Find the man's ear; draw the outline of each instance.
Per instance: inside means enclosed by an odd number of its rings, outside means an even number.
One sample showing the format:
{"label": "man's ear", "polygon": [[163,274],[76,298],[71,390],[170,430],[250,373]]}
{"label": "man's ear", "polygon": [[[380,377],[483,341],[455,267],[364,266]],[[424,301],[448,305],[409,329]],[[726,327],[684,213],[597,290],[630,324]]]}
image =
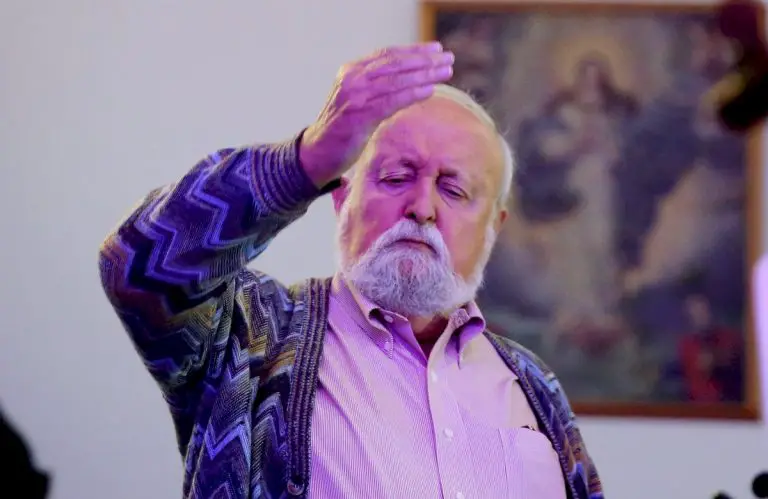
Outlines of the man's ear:
{"label": "man's ear", "polygon": [[334,208],[337,215],[340,214],[341,209],[343,205],[349,194],[350,184],[350,180],[346,177],[342,177],[340,180],[340,186],[330,192],[334,203]]}

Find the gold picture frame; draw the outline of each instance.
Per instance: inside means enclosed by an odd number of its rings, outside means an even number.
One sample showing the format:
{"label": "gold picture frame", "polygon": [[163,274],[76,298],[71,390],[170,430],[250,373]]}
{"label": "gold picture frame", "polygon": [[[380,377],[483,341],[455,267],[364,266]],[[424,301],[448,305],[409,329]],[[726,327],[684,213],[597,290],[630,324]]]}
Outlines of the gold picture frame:
{"label": "gold picture frame", "polygon": [[438,40],[456,55],[453,84],[470,92],[493,114],[516,153],[517,169],[509,217],[487,269],[486,283],[478,299],[492,331],[512,337],[542,357],[559,376],[577,415],[756,420],[760,416],[756,338],[749,272],[758,258],[762,241],[762,133],[757,128],[744,137],[731,134],[718,125],[706,92],[727,70],[734,54],[715,29],[716,4],[498,2],[428,1],[421,3],[421,39]]}

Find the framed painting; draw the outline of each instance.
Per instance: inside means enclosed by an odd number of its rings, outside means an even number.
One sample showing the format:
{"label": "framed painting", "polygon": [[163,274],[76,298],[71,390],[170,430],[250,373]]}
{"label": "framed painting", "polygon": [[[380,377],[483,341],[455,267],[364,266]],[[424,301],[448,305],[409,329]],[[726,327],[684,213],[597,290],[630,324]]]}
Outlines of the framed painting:
{"label": "framed painting", "polygon": [[516,154],[516,171],[508,218],[490,261],[478,300],[492,330],[520,342],[541,357],[556,372],[578,415],[758,419],[759,413],[756,343],[749,280],[761,243],[761,170],[760,131],[746,135],[732,134],[719,125],[709,91],[729,70],[737,54],[716,28],[715,4],[579,4],[435,1],[422,3],[422,39],[439,40],[457,56],[452,84],[469,92],[491,112]]}

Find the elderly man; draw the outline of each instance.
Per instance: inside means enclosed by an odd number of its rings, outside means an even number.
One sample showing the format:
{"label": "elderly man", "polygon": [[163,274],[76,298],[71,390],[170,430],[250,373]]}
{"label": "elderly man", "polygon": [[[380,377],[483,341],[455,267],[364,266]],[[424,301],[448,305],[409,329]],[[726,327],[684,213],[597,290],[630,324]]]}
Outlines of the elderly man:
{"label": "elderly man", "polygon": [[[487,114],[468,95],[441,84],[451,78],[453,55],[435,43],[387,49],[344,67],[319,119],[291,141],[218,151],[201,162],[175,184],[152,192],[103,244],[99,258],[105,291],[170,406],[185,467],[184,498],[275,498],[289,496],[319,498],[602,498],[601,485],[559,384],[539,359],[515,343],[490,333],[473,299],[496,236],[506,215],[505,206],[512,173],[511,153]],[[339,272],[331,279],[310,279],[287,288],[266,275],[245,269],[280,231],[302,215],[313,200],[331,191],[339,218]]]}

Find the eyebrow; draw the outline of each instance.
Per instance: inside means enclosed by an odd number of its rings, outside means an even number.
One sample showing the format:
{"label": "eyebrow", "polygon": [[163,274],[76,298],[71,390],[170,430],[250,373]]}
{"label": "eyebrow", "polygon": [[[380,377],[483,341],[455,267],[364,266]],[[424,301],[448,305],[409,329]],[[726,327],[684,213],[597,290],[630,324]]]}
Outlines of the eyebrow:
{"label": "eyebrow", "polygon": [[[405,159],[414,161],[414,170],[420,170],[420,164],[424,159],[421,153],[406,140],[387,138],[381,142],[382,147],[378,147],[373,154],[370,174],[376,176],[387,170],[387,159],[400,155]],[[455,164],[459,161],[455,158],[441,158],[439,153],[434,155],[440,164],[440,176],[454,179],[471,184],[483,184],[484,181],[471,175],[467,175],[463,169]]]}
{"label": "eyebrow", "polygon": [[441,169],[441,176],[452,178],[460,179],[469,180],[469,176],[464,173],[459,169],[453,166],[449,165],[444,165]]}

